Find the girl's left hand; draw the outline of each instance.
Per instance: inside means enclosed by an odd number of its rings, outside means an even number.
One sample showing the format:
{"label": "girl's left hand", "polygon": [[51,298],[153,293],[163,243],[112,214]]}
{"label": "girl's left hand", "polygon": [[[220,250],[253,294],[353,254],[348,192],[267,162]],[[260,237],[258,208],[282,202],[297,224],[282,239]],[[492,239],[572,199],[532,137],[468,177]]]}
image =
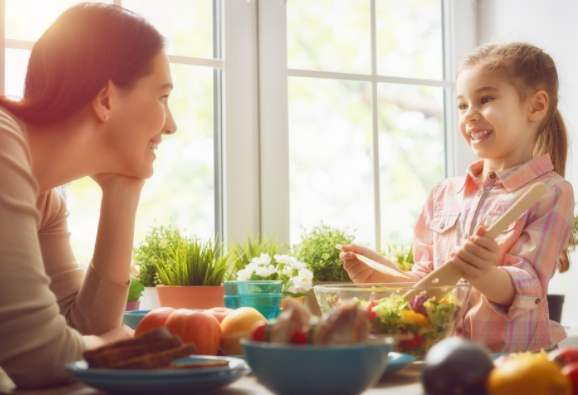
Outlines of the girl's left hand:
{"label": "girl's left hand", "polygon": [[458,268],[464,272],[464,278],[470,282],[478,280],[495,267],[495,263],[498,257],[499,250],[497,242],[494,239],[482,236],[486,232],[486,228],[482,225],[477,229],[475,233],[456,253],[452,253],[452,258],[453,262]]}

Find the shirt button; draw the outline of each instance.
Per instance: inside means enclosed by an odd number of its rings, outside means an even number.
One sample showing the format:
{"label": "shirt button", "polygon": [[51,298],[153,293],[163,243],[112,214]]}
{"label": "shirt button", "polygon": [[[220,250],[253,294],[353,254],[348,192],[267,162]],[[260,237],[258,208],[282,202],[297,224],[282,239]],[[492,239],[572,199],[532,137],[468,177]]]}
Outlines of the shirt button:
{"label": "shirt button", "polygon": [[440,229],[444,229],[445,227],[444,223],[443,225],[442,223],[440,226]]}
{"label": "shirt button", "polygon": [[535,300],[535,304],[537,305],[540,304],[541,300],[542,299],[538,298]]}
{"label": "shirt button", "polygon": [[496,178],[496,174],[494,173],[492,173],[488,176],[492,179],[495,179]]}
{"label": "shirt button", "polygon": [[483,193],[483,191],[478,191],[477,194],[479,196],[481,196]]}

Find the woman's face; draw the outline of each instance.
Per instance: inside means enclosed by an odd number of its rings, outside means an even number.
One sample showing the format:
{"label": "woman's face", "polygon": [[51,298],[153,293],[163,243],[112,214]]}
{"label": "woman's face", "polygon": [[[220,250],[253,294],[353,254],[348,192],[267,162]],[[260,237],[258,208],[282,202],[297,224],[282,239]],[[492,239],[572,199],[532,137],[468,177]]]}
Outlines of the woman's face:
{"label": "woman's face", "polygon": [[106,135],[107,152],[112,154],[112,158],[107,156],[108,164],[112,167],[109,172],[140,178],[149,178],[153,173],[153,163],[156,158],[155,152],[162,140],[163,134],[173,134],[176,130],[176,125],[168,106],[168,97],[173,87],[168,58],[166,52],[162,51],[152,59],[152,72],[136,81],[135,85],[129,89],[114,88],[115,94],[111,94],[110,99],[111,112]]}

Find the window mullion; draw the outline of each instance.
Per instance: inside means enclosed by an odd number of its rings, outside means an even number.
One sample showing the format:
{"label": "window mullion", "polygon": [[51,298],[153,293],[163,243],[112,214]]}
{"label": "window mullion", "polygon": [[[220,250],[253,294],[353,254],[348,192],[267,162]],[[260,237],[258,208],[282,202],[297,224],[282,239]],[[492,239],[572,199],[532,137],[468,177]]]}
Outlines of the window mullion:
{"label": "window mullion", "polygon": [[371,42],[371,67],[373,80],[372,83],[372,97],[371,101],[372,115],[372,149],[373,159],[374,215],[375,239],[375,247],[377,251],[381,251],[381,208],[380,204],[381,200],[380,190],[379,141],[378,106],[378,99],[377,94],[378,90],[377,71],[377,39],[376,16],[376,0],[371,0],[370,20]]}

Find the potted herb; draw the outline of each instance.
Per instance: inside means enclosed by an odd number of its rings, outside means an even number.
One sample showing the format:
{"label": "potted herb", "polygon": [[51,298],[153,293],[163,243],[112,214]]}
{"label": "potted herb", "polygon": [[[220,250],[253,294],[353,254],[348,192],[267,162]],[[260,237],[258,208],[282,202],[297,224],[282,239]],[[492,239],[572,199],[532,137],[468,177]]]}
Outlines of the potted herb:
{"label": "potted herb", "polygon": [[162,226],[154,226],[149,229],[144,238],[133,251],[133,260],[138,269],[138,273],[137,278],[145,287],[141,302],[141,309],[153,309],[160,306],[158,293],[155,287],[158,283],[157,276],[157,268],[154,262],[161,258],[167,258],[169,254],[169,247],[175,248],[183,238],[179,229],[170,224],[168,227]]}
{"label": "potted herb", "polygon": [[317,282],[337,282],[350,281],[347,271],[343,267],[339,255],[340,251],[336,247],[337,243],[344,245],[353,243],[354,236],[342,230],[321,223],[320,225],[313,227],[309,233],[303,234],[299,243],[293,246],[293,256],[300,261],[305,262],[307,266],[313,273],[313,279]]}
{"label": "potted herb", "polygon": [[224,306],[223,298],[225,291],[222,282],[226,279],[233,264],[230,254],[225,252],[221,243],[217,242],[216,238],[204,241],[196,237],[185,237],[181,235],[175,245],[167,245],[163,254],[158,256],[153,262],[157,270],[156,276],[158,283],[157,288],[161,306],[167,306],[177,308],[205,309]]}
{"label": "potted herb", "polygon": [[140,305],[139,301],[143,293],[144,289],[144,285],[140,281],[135,278],[130,279],[129,291],[127,300],[126,311],[139,310]]}
{"label": "potted herb", "polygon": [[[302,235],[300,242],[292,247],[293,256],[298,260],[306,263],[307,267],[313,274],[313,285],[324,283],[346,282],[351,281],[347,272],[343,267],[339,255],[340,251],[335,246],[339,244],[344,245],[352,243],[355,237],[345,231],[321,223],[321,224],[312,228],[311,231]],[[320,316],[321,312],[314,296],[307,296],[305,299],[305,304],[313,314]]]}

